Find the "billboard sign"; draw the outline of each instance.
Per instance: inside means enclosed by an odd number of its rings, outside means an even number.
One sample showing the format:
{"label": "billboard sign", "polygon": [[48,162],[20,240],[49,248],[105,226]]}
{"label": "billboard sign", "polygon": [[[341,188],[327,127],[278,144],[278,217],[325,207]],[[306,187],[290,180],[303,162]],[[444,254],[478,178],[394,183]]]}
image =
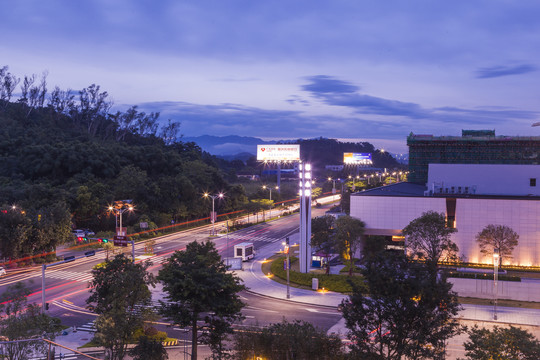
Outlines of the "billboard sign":
{"label": "billboard sign", "polygon": [[300,144],[280,144],[278,145],[274,144],[272,145],[257,145],[257,161],[300,161]]}
{"label": "billboard sign", "polygon": [[122,246],[127,247],[128,245],[129,239],[128,241],[127,236],[116,235],[113,239],[114,246]]}
{"label": "billboard sign", "polygon": [[344,162],[345,164],[366,165],[372,165],[372,154],[370,153],[344,153]]}

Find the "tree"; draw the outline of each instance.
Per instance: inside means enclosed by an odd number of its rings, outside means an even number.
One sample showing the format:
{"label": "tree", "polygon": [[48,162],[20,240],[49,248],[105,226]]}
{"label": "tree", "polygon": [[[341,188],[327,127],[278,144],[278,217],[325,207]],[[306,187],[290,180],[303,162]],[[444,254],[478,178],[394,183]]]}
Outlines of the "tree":
{"label": "tree", "polygon": [[338,218],[335,223],[336,232],[335,230],[334,240],[336,248],[340,253],[344,259],[349,261],[349,276],[352,276],[354,261],[354,257],[361,244],[361,236],[363,235],[365,228],[365,222],[347,215]]}
{"label": "tree", "polygon": [[129,351],[134,360],[167,360],[168,356],[167,351],[161,341],[151,339],[146,336],[141,336],[138,341],[137,345]]}
{"label": "tree", "polygon": [[533,360],[540,359],[540,343],[532,334],[525,330],[510,325],[509,329],[496,326],[491,331],[484,328],[481,329],[475,326],[468,331],[469,336],[469,340],[464,343],[466,358],[468,360]]}
{"label": "tree", "polygon": [[[326,215],[322,216],[316,217],[311,220],[311,240],[310,244],[317,251],[322,251],[328,258],[334,251],[335,245],[333,240],[334,232],[335,218],[330,215]],[[326,272],[329,273],[329,267],[326,267]]]}
{"label": "tree", "polygon": [[486,226],[483,230],[476,235],[476,240],[480,247],[482,254],[489,256],[493,255],[494,249],[498,249],[499,253],[499,265],[503,263],[503,258],[507,259],[512,257],[513,250],[518,244],[519,235],[509,227],[504,225],[495,225],[491,224]]}
{"label": "tree", "polygon": [[284,319],[283,322],[272,324],[262,329],[258,328],[249,329],[235,334],[235,347],[236,353],[235,358],[241,360],[253,359],[259,357],[267,359],[306,359],[335,360],[345,358],[341,340],[336,334],[328,335],[323,331],[316,328],[310,323],[301,321],[288,322]]}
{"label": "tree", "polygon": [[353,284],[353,294],[340,305],[349,332],[348,337],[352,342],[350,346],[352,358],[367,359],[387,359],[392,360],[411,359],[440,359],[444,354],[444,345],[446,340],[461,331],[455,316],[458,312],[459,306],[456,294],[451,291],[451,285],[443,278],[432,284],[430,269],[423,263],[410,262],[403,254],[392,254],[386,253],[372,256],[367,259],[365,267],[362,271],[369,289],[369,294],[363,294],[360,288]]}
{"label": "tree", "polygon": [[458,247],[451,239],[451,234],[458,230],[446,226],[446,221],[444,213],[438,213],[434,211],[429,211],[424,213],[419,217],[413,220],[404,228],[402,232],[406,239],[407,248],[411,251],[413,256],[423,260],[432,268],[436,269],[439,261],[444,260],[455,260],[457,257]]}
{"label": "tree", "polygon": [[90,288],[91,295],[87,300],[88,307],[99,315],[95,323],[97,332],[94,337],[94,341],[105,348],[107,359],[112,360],[122,360],[127,353],[127,346],[136,330],[144,327],[144,321],[152,315],[142,306],[151,304],[151,294],[149,286],[154,286],[155,282],[154,276],[146,271],[151,263],[134,263],[124,255],[120,253],[111,261],[106,261],[104,266],[97,267],[92,270],[93,278]]}
{"label": "tree", "polygon": [[0,335],[9,341],[35,339],[37,341],[6,343],[1,345],[2,354],[9,360],[24,360],[28,359],[36,352],[45,350],[46,344],[40,339],[45,338],[53,341],[55,337],[61,330],[60,319],[51,317],[46,314],[42,314],[41,307],[35,304],[27,305],[27,297],[30,293],[29,289],[25,287],[23,283],[20,282],[8,287],[6,292],[0,297],[0,312],[3,313],[0,323]]}
{"label": "tree", "polygon": [[158,275],[158,280],[162,282],[167,301],[161,303],[163,314],[174,323],[184,327],[191,326],[192,332],[192,359],[197,360],[198,331],[202,327],[197,322],[202,321],[208,328],[208,334],[202,336],[202,341],[210,346],[215,357],[221,360],[225,355],[224,342],[228,334],[232,333],[232,322],[242,319],[241,310],[244,305],[237,293],[245,288],[238,277],[231,273],[227,273],[227,267],[212,242],[199,243],[195,241],[188,244],[184,251],[176,251],[164,264]]}

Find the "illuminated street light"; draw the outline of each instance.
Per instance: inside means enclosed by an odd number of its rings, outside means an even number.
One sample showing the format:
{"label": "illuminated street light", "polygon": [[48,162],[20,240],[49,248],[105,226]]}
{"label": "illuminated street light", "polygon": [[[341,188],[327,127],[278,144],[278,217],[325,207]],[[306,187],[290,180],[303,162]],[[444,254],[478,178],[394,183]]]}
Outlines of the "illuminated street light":
{"label": "illuminated street light", "polygon": [[336,192],[335,184],[336,180],[331,178],[330,176],[328,179],[328,181],[332,181],[333,183],[332,194],[335,194]]}
{"label": "illuminated street light", "polygon": [[[272,201],[272,187],[268,187],[265,185],[263,185],[262,188],[264,189],[268,189],[270,193],[269,198],[270,201]],[[272,204],[270,204],[270,211],[269,216],[271,220],[271,212]],[[277,186],[274,187],[276,188],[274,189],[279,190],[279,187]]]}
{"label": "illuminated street light", "polygon": [[495,247],[493,254],[494,275],[494,289],[493,293],[494,299],[494,314],[493,316],[494,320],[497,320],[497,296],[498,276],[499,255],[499,249]]}
{"label": "illuminated street light", "polygon": [[115,221],[116,219],[117,214],[120,220],[119,222],[119,226],[118,228],[118,223],[116,223],[116,234],[121,236],[125,236],[126,235],[123,229],[122,224],[122,214],[127,211],[131,211],[130,212],[134,210],[134,206],[131,204],[132,200],[122,200],[118,201],[115,201],[114,204],[109,206],[108,210],[115,213]]}
{"label": "illuminated street light", "polygon": [[212,212],[211,216],[212,228],[212,236],[215,236],[215,221],[217,218],[215,211],[215,205],[214,203],[216,198],[222,199],[224,196],[223,192],[216,195],[211,195],[207,193],[204,193],[204,197],[208,198],[209,196],[212,200]]}
{"label": "illuminated street light", "polygon": [[299,256],[300,264],[300,273],[309,273],[311,257],[311,248],[310,244],[311,236],[311,206],[312,184],[312,171],[311,164],[304,164],[300,163],[299,166],[300,173],[299,174],[300,215],[300,252]]}

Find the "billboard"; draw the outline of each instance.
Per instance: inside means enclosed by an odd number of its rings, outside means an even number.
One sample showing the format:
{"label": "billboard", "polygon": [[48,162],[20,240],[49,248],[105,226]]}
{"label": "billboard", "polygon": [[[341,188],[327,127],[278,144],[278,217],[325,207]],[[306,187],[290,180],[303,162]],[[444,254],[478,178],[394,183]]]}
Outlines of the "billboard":
{"label": "billboard", "polygon": [[344,164],[365,165],[372,165],[372,154],[370,153],[344,153]]}
{"label": "billboard", "polygon": [[300,161],[300,144],[280,144],[278,145],[274,144],[272,145],[257,145],[257,161]]}

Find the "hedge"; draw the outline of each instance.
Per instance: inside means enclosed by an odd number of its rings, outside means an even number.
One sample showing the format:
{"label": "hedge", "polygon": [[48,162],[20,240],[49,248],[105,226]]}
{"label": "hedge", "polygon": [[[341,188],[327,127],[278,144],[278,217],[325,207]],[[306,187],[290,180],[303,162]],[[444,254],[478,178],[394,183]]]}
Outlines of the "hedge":
{"label": "hedge", "polygon": [[[352,293],[352,287],[350,283],[351,282],[358,286],[363,290],[361,291],[366,293],[367,289],[362,276],[354,276],[350,277],[346,275],[325,274],[301,273],[294,271],[290,271],[289,278],[291,283],[311,287],[313,278],[317,278],[319,282],[319,288],[323,288],[331,291],[343,293]],[[284,267],[285,256],[281,256],[272,261],[271,268],[271,272],[277,277],[286,281],[286,271]],[[295,257],[290,257],[291,264],[299,260]]]}

